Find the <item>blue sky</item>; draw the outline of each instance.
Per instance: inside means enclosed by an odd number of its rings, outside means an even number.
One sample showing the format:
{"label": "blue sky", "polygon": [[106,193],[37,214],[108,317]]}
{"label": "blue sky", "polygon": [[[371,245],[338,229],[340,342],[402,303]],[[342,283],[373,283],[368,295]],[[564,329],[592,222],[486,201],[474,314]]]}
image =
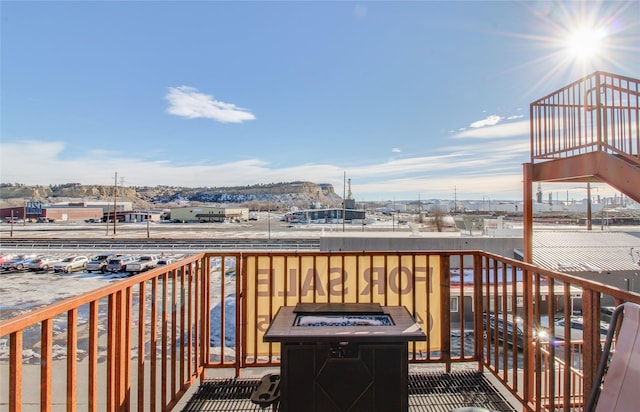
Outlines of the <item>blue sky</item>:
{"label": "blue sky", "polygon": [[[332,184],[341,195],[345,172],[357,200],[452,198],[522,199],[522,164],[529,159],[528,113],[531,102],[598,69],[637,78],[640,74],[640,2],[572,2],[302,1],[137,1],[1,1],[1,182],[45,185],[63,183],[112,184],[116,171],[125,185],[228,186],[303,180]],[[575,56],[567,48],[568,37],[582,27],[601,30],[600,49],[588,57]]]}

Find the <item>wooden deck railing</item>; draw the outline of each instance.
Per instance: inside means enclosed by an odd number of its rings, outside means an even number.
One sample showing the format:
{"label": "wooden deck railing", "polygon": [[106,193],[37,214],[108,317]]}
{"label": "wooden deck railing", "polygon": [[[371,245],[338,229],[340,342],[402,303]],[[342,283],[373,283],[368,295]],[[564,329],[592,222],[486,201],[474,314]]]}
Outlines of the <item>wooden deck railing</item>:
{"label": "wooden deck railing", "polygon": [[[529,411],[580,407],[595,375],[600,346],[599,318],[602,303],[640,302],[638,295],[481,251],[442,251],[434,252],[297,252],[199,253],[169,266],[130,277],[101,289],[62,301],[27,314],[0,322],[0,338],[7,341],[8,359],[0,390],[0,409],[12,411],[31,410],[108,410],[170,411],[207,368],[228,368],[240,374],[243,368],[279,365],[279,345],[262,342],[262,335],[278,308],[302,302],[370,302],[406,306],[429,336],[428,342],[409,343],[410,363],[442,363],[447,371],[456,362],[474,362],[479,369],[491,371]],[[559,334],[553,317],[568,317],[580,310],[585,324],[579,341],[571,339],[569,327],[563,327],[566,338],[560,345],[549,345],[544,331],[551,336]],[[30,351],[38,351],[39,361],[32,365],[27,359]],[[561,350],[581,343],[582,352]]]}
{"label": "wooden deck railing", "polygon": [[[9,375],[1,380],[9,397],[1,402],[10,411],[35,410],[49,411],[63,404],[68,411],[83,410],[170,410],[184,392],[203,370],[205,350],[208,346],[209,275],[209,260],[203,253],[164,268],[126,279],[86,294],[58,302],[25,315],[0,322],[0,338],[9,338]],[[35,365],[23,361],[23,352],[28,353],[34,348],[38,351],[39,364]],[[40,335],[39,343],[24,346],[25,337],[31,340]]]}

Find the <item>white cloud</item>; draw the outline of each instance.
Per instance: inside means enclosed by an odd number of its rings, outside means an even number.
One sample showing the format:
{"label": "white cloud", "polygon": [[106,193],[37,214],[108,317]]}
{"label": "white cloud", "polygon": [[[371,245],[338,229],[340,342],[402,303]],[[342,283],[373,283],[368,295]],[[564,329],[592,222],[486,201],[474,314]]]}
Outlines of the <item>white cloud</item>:
{"label": "white cloud", "polygon": [[501,117],[496,115],[491,115],[486,118],[482,120],[474,122],[470,124],[470,127],[475,128],[479,128],[487,126],[492,126],[497,124],[501,119]]}
{"label": "white cloud", "polygon": [[501,124],[496,126],[479,128],[463,131],[452,136],[454,138],[503,138],[517,136],[528,135],[530,130],[529,120],[523,120],[523,121]]}
{"label": "white cloud", "polygon": [[522,118],[525,116],[523,115],[514,115],[507,117],[507,120],[513,120],[517,119]]}
{"label": "white cloud", "polygon": [[[362,184],[354,182],[355,192],[376,193],[386,196],[388,200],[393,193],[411,193],[413,199],[417,198],[419,193],[424,200],[426,194],[429,198],[454,199],[454,191],[459,199],[478,199],[484,195],[491,194],[492,199],[508,199],[517,200],[522,198],[522,175],[517,173],[493,174],[475,174],[461,177],[452,175],[434,177],[424,176],[405,179],[396,179],[373,183]],[[368,197],[367,200],[375,200]]]}
{"label": "white cloud", "polygon": [[169,91],[165,98],[170,104],[166,111],[171,114],[192,119],[195,118],[206,118],[215,120],[222,123],[239,123],[250,120],[254,120],[255,116],[245,109],[237,107],[236,105],[215,100],[213,96],[201,93],[197,89],[187,86],[181,86],[177,87],[169,87]]}
{"label": "white cloud", "polygon": [[[260,159],[248,159],[215,164],[196,158],[190,163],[178,164],[166,158],[151,159],[124,156],[120,152],[92,151],[76,154],[71,159],[66,155],[67,149],[64,142],[22,141],[13,143],[0,142],[0,175],[4,183],[21,183],[29,185],[42,185],[68,183],[95,184],[112,184],[114,172],[123,177],[126,186],[152,186],[157,185],[205,187],[247,185],[288,181],[293,179],[333,184],[337,192],[341,193],[344,173],[354,180],[354,192],[358,198],[371,199],[375,196],[403,198],[415,198],[418,193],[433,197],[447,197],[456,185],[459,194],[491,193],[494,198],[516,199],[520,198],[521,182],[521,166],[528,152],[527,142],[511,141],[488,145],[480,142],[447,148],[446,153],[436,156],[419,156],[357,166],[358,167],[329,164],[297,164],[280,167]],[[30,163],[24,163],[24,153],[29,153]],[[33,169],[32,164],[39,164],[38,170]]]}
{"label": "white cloud", "polygon": [[392,148],[391,152],[392,151],[394,153],[401,153],[401,149],[399,148]]}
{"label": "white cloud", "polygon": [[481,156],[492,157],[502,153],[511,156],[525,156],[521,158],[524,162],[529,155],[530,151],[529,141],[525,138],[518,139],[520,140],[510,139],[507,141],[498,141],[494,142],[490,145],[488,145],[483,141],[478,141],[474,143],[466,142],[464,144],[447,146],[440,149],[442,151],[453,153],[468,153],[477,156]]}

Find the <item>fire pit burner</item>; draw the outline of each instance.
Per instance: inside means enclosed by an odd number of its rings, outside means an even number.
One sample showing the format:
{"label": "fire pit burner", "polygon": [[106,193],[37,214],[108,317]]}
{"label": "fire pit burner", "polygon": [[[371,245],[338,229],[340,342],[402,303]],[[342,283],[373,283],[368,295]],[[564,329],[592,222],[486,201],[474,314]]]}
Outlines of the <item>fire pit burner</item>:
{"label": "fire pit burner", "polygon": [[389,326],[393,325],[391,318],[387,315],[297,315],[294,324],[295,326],[312,327],[339,326]]}
{"label": "fire pit burner", "polygon": [[344,303],[301,303],[294,307],[281,307],[263,337],[266,342],[281,342],[281,385],[280,412],[303,411],[323,412],[328,411],[408,411],[408,341],[426,340],[425,335],[404,306],[383,307],[378,304]]}

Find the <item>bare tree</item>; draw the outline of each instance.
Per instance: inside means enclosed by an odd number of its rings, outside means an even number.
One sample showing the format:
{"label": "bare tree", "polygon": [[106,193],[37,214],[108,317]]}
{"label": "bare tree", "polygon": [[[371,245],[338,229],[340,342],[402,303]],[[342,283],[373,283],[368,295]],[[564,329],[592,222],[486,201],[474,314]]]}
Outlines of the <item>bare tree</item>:
{"label": "bare tree", "polygon": [[433,214],[433,218],[432,218],[437,231],[442,232],[444,228],[445,225],[444,218],[446,216],[445,212],[441,208],[436,206],[432,209]]}

